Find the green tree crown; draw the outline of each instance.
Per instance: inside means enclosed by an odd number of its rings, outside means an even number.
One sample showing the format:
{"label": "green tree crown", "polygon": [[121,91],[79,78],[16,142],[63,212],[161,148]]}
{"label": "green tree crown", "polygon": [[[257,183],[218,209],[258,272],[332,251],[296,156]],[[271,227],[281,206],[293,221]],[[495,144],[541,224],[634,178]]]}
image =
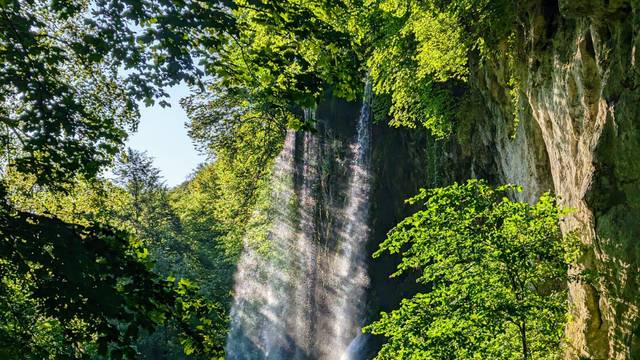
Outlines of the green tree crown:
{"label": "green tree crown", "polygon": [[558,355],[567,311],[567,300],[568,240],[563,237],[559,228],[559,222],[565,212],[547,192],[534,205],[509,200],[508,195],[520,188],[511,185],[492,187],[482,180],[471,180],[466,183],[428,190],[421,190],[420,194],[408,200],[410,204],[423,203],[424,208],[401,222],[391,231],[374,256],[387,252],[400,254],[403,258],[393,276],[415,271],[419,274],[416,282],[424,285],[425,290],[402,302],[399,308],[389,313],[382,313],[380,319],[367,327],[365,331],[385,336],[387,341],[378,355],[377,359],[551,359]]}

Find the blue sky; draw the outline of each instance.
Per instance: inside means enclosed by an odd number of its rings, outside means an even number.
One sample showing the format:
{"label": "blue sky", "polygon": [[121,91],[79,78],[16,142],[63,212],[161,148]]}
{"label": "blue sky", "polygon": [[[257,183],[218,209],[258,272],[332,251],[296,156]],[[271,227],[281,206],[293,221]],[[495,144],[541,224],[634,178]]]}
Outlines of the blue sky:
{"label": "blue sky", "polygon": [[167,90],[171,98],[167,101],[173,105],[169,108],[163,108],[157,104],[151,107],[140,106],[141,117],[137,132],[131,135],[126,145],[134,149],[147,152],[154,160],[154,165],[161,170],[162,175],[167,185],[174,186],[183,182],[190,173],[195,169],[197,165],[205,161],[205,157],[199,154],[195,149],[184,125],[187,120],[186,114],[179,104],[179,100],[189,94],[189,88],[185,85],[180,85]]}

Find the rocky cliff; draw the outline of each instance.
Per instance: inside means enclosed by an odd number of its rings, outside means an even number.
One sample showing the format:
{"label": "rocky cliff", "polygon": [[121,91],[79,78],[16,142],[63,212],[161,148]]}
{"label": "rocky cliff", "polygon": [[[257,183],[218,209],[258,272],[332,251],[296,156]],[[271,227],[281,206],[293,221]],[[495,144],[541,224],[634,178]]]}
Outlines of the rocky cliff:
{"label": "rocky cliff", "polygon": [[[532,201],[543,191],[551,190],[561,198],[564,205],[574,210],[561,226],[565,232],[575,231],[585,245],[585,250],[574,270],[585,272],[590,280],[570,284],[571,319],[568,328],[567,358],[609,359],[640,359],[640,210],[640,93],[637,88],[640,83],[636,49],[639,44],[637,11],[640,4],[617,0],[542,0],[529,2],[522,18],[522,34],[511,51],[518,61],[510,62],[507,56],[497,55],[494,60],[476,64],[471,83],[486,104],[484,121],[479,122],[478,131],[484,145],[490,147],[496,174],[500,181],[521,184],[525,190],[520,197]],[[515,97],[508,79],[517,78],[519,94]]]}

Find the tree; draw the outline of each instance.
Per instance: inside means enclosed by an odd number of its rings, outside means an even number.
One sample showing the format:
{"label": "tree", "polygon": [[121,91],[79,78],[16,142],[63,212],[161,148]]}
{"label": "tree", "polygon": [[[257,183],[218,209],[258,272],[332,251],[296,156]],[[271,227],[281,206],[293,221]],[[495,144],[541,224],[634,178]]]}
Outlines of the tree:
{"label": "tree", "polygon": [[424,209],[403,220],[391,231],[374,256],[387,252],[400,254],[402,259],[393,277],[411,271],[418,271],[418,282],[427,289],[402,302],[398,310],[381,314],[381,318],[364,329],[368,332],[385,336],[387,340],[376,359],[552,359],[558,355],[567,314],[567,271],[570,252],[565,249],[569,241],[562,237],[558,223],[564,212],[549,194],[543,194],[535,205],[508,200],[509,193],[518,189],[512,186],[489,187],[485,181],[471,180],[464,184],[422,191],[408,202],[412,204],[424,202]]}
{"label": "tree", "polygon": [[307,3],[271,1],[127,0],[104,1],[94,0],[5,0],[0,3],[0,99],[0,140],[12,148],[10,159],[21,171],[36,175],[39,183],[55,183],[79,172],[91,177],[108,164],[121,148],[129,130],[136,128],[138,117],[138,100],[149,104],[159,99],[166,106],[164,87],[184,82],[202,88],[201,78],[205,74],[226,80],[226,88],[240,88],[247,92],[247,100],[280,113],[287,113],[289,105],[308,106],[330,85],[346,96],[354,98],[353,85],[360,83],[356,58],[350,51],[348,33],[337,31],[329,22],[331,5],[341,5],[341,1]]}
{"label": "tree", "polygon": [[167,199],[167,190],[161,179],[160,170],[153,166],[153,159],[143,152],[128,148],[120,155],[113,169],[116,184],[120,185],[130,196],[131,200],[130,205],[131,209],[126,209],[124,221],[132,225],[135,235],[141,240],[148,240],[157,239],[157,234],[162,227],[176,225],[175,216],[172,212]]}
{"label": "tree", "polygon": [[3,131],[2,142],[17,149],[13,160],[21,171],[36,175],[39,183],[54,183],[79,172],[93,177],[118,152],[127,134],[126,130],[135,128],[138,116],[136,100],[150,103],[166,95],[162,88],[186,81],[195,85],[202,73],[195,64],[193,58],[212,54],[217,46],[224,42],[228,33],[232,32],[233,24],[224,0],[215,2],[187,1],[158,1],[142,2],[134,0],[99,1],[55,0],[4,0],[0,4],[0,125]]}
{"label": "tree", "polygon": [[[308,8],[292,3],[280,6],[279,2],[138,0],[6,0],[0,3],[0,134],[3,180],[7,180],[5,170],[11,168],[33,178],[38,192],[70,192],[76,179],[83,176],[91,182],[120,150],[129,130],[135,129],[138,120],[137,101],[151,103],[165,96],[163,88],[184,81],[197,87],[205,71],[243,89],[258,89],[245,100],[268,107],[276,104],[284,114],[282,97],[294,103],[308,105],[325,87],[324,78],[314,73],[321,68],[325,77],[331,77],[332,54],[343,55],[343,48],[315,46],[302,58],[292,50],[299,50],[297,42],[287,40],[289,30],[301,37],[314,39],[306,21],[311,13]],[[141,327],[150,331],[171,318],[176,320],[187,351],[192,352],[208,348],[208,353],[219,354],[223,337],[224,311],[217,305],[192,296],[188,281],[167,281],[152,272],[139,239],[133,238],[109,215],[93,208],[82,214],[58,204],[45,204],[62,212],[23,211],[6,196],[6,184],[1,184],[0,191],[3,206],[0,219],[0,262],[7,267],[2,283],[12,289],[21,284],[11,295],[30,294],[25,304],[38,304],[35,317],[51,319],[65,331],[64,345],[79,350],[68,357],[87,357],[79,343],[95,341],[99,353],[115,358],[135,356],[132,346]],[[134,233],[142,238],[156,238],[149,230],[159,230],[147,222],[141,202],[136,202]],[[249,164],[268,160],[261,156],[228,163],[244,165],[245,181],[259,182]],[[278,30],[277,51],[254,39],[268,40],[268,30]],[[244,81],[252,76],[252,64],[264,65],[260,82]],[[250,199],[253,187],[244,195],[244,183],[228,193]],[[239,60],[244,48],[253,45],[248,64]],[[86,333],[71,331],[77,319],[88,326]],[[249,213],[250,204],[243,202],[235,207],[240,213]],[[324,26],[321,33],[333,38],[332,28]],[[57,193],[46,197],[54,202],[64,197]],[[12,338],[1,344],[25,344]],[[238,27],[237,19],[248,16],[249,20]],[[30,334],[12,332],[22,337],[28,343]],[[104,218],[110,226],[96,221],[92,216]],[[241,178],[242,172],[228,172],[235,178]],[[194,65],[196,58],[202,61],[202,67]],[[281,48],[286,54],[276,56]],[[220,267],[231,268],[221,261]]]}
{"label": "tree", "polygon": [[[180,294],[174,292],[172,284],[149,272],[144,249],[130,239],[126,233],[93,223],[87,226],[70,224],[53,217],[17,211],[4,202],[0,206],[0,264],[3,269],[2,286],[2,298],[12,294],[25,294],[22,303],[32,303],[36,305],[29,310],[47,319],[54,328],[62,328],[60,343],[65,344],[66,358],[89,358],[91,354],[84,345],[88,343],[96,344],[98,353],[108,355],[112,358],[133,357],[135,351],[130,345],[136,340],[139,329],[152,329],[169,318],[178,317],[185,313]],[[13,324],[26,313],[0,309],[0,313],[18,315],[8,324]],[[21,333],[10,333],[22,340]],[[24,356],[38,356],[26,352]],[[9,343],[9,350],[16,344]]]}
{"label": "tree", "polygon": [[[167,359],[189,358],[193,359],[208,358],[221,353],[227,328],[227,298],[230,289],[218,285],[231,279],[233,266],[214,246],[217,233],[204,228],[200,236],[201,244],[188,231],[184,231],[167,191],[144,154],[138,154],[136,164],[138,186],[134,187],[139,191],[139,216],[135,216],[133,195],[108,180],[76,178],[66,192],[38,187],[33,176],[25,176],[15,171],[8,171],[3,180],[9,192],[6,197],[19,213],[31,213],[36,221],[29,220],[31,230],[40,227],[50,230],[24,232],[33,235],[33,240],[23,236],[16,244],[9,236],[0,241],[0,354],[6,358],[48,359],[93,357],[99,353],[99,345],[106,342],[109,358],[120,356],[111,352],[121,347],[135,349],[136,353],[123,353],[125,357],[157,359],[160,352]],[[87,273],[88,279],[116,277],[124,285],[132,278],[131,270],[157,283],[164,297],[146,291],[148,298],[162,310],[153,312],[154,322],[149,326],[128,325],[113,313],[104,311],[97,315],[88,311],[94,307],[103,308],[102,297],[109,301],[109,296],[117,296],[106,281],[86,283],[88,290],[82,287],[57,287],[42,280],[43,271],[58,279],[66,279],[76,272]],[[99,267],[83,267],[83,257],[102,257],[104,250],[100,245],[106,231],[114,231],[118,245]],[[70,249],[83,241],[71,232],[61,233],[44,221],[65,225],[70,229],[100,227],[105,229],[74,252]],[[110,336],[124,336],[118,330],[130,332],[133,336],[115,341],[107,336],[104,329],[87,327],[103,321],[115,325]],[[100,299],[88,298],[82,308],[84,312],[66,303],[80,301],[91,291],[103,293]],[[153,286],[148,280],[136,280],[134,293],[143,292]],[[32,262],[36,269],[26,270],[10,255]],[[42,251],[33,249],[36,245],[54,252],[51,257],[34,257]],[[126,251],[120,256],[130,260],[130,266],[119,268],[118,249]],[[69,310],[62,315],[48,307],[51,303]],[[0,234],[12,234],[22,221],[16,219],[12,230]],[[137,297],[128,297],[128,307],[134,306]],[[154,180],[143,181],[144,174],[153,174]],[[206,221],[206,213],[198,215],[198,221]],[[120,272],[113,272],[109,266],[116,266]],[[69,338],[69,331],[79,337]]]}
{"label": "tree", "polygon": [[[138,123],[137,100],[149,104],[165,95],[163,88],[184,81],[196,85],[202,72],[192,59],[209,54],[232,33],[233,22],[225,2],[117,0],[113,1],[41,0],[0,0],[0,134],[3,180],[9,167],[35,179],[36,187],[45,192],[55,189],[67,191],[79,175],[91,180],[110,162],[122,146],[127,134]],[[191,352],[210,346],[214,353],[222,350],[220,344],[210,344],[208,331],[220,331],[218,326],[195,328],[203,317],[200,310],[217,317],[216,309],[191,297],[193,291],[183,282],[167,282],[151,271],[143,247],[125,231],[87,218],[78,223],[75,211],[65,220],[50,214],[19,210],[8,198],[4,182],[0,187],[1,204],[0,219],[0,262],[3,266],[3,298],[27,293],[30,297],[22,302],[38,304],[35,317],[51,319],[65,329],[64,345],[76,349],[68,357],[87,357],[78,344],[86,340],[96,342],[99,353],[115,358],[136,356],[132,345],[140,329],[152,329],[170,318],[175,319]],[[6,342],[9,353],[35,357],[40,355],[11,351],[11,345],[23,343],[12,337]],[[90,327],[86,332],[69,332],[78,321]],[[12,334],[30,336],[22,332],[8,332]]]}

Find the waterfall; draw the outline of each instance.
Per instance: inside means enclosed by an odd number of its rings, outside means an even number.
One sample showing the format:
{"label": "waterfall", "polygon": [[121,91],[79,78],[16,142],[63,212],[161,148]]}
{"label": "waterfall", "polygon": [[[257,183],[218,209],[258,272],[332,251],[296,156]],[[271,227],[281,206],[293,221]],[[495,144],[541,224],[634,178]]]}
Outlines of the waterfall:
{"label": "waterfall", "polygon": [[[371,189],[371,108],[371,86],[367,82],[364,98],[356,124],[356,134],[345,148],[345,163],[335,166],[344,170],[338,176],[326,169],[328,163],[335,161],[336,155],[332,152],[337,139],[328,140],[330,130],[300,133],[288,131],[281,154],[274,160],[268,206],[257,210],[251,227],[259,228],[269,227],[264,238],[250,231],[245,238],[245,246],[235,277],[235,294],[231,314],[231,326],[226,347],[227,359],[338,359],[349,360],[357,358],[357,349],[362,348],[361,328],[365,306],[365,290],[368,284],[365,247],[369,236],[369,197]],[[304,112],[308,120],[315,121],[315,111]],[[324,126],[320,118],[317,126]]]}
{"label": "waterfall", "polygon": [[295,234],[295,228],[292,203],[296,201],[293,184],[295,141],[295,132],[289,131],[286,136],[283,149],[275,161],[272,173],[272,189],[269,210],[256,212],[256,217],[265,216],[263,220],[270,228],[266,241],[270,245],[266,251],[260,247],[260,241],[253,238],[252,234],[247,234],[245,241],[245,249],[239,261],[235,278],[235,294],[231,314],[232,320],[226,348],[227,359],[257,359],[266,358],[273,359],[284,358],[287,345],[291,341],[287,336],[288,325],[286,316],[289,300],[281,295],[288,293],[293,286],[291,273],[287,271],[288,265],[287,254],[291,245],[289,243]]}
{"label": "waterfall", "polygon": [[369,236],[369,217],[371,181],[370,177],[371,127],[371,111],[370,107],[371,91],[371,84],[367,82],[362,106],[357,124],[356,142],[352,146],[352,160],[350,166],[351,174],[347,189],[347,203],[344,215],[345,224],[340,239],[338,250],[335,254],[335,264],[333,268],[337,277],[336,286],[338,291],[333,308],[333,323],[334,327],[333,336],[325,352],[329,353],[339,348],[342,357],[352,340],[360,334],[359,326],[362,320],[364,305],[364,291],[368,283],[365,246]]}

